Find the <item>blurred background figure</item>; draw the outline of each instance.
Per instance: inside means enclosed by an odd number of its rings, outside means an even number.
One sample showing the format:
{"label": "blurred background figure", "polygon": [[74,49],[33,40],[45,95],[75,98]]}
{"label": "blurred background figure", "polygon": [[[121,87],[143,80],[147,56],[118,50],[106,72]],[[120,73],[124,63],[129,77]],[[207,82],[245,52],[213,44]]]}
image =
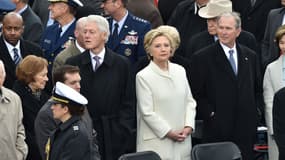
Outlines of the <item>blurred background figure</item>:
{"label": "blurred background figure", "polygon": [[22,60],[17,67],[16,70],[17,82],[16,80],[14,84],[13,89],[20,97],[22,102],[23,114],[23,123],[25,128],[26,136],[26,142],[28,145],[29,150],[27,160],[37,160],[41,159],[36,140],[34,126],[34,122],[39,110],[40,110],[44,103],[49,99],[49,95],[43,91],[48,80],[47,75],[48,69],[47,71],[47,66],[48,66],[47,62],[44,58],[35,56],[33,55],[29,55]]}
{"label": "blurred background figure", "polygon": [[16,8],[14,12],[20,13],[19,14],[22,16],[24,24],[24,29],[23,36],[22,34],[23,39],[39,44],[41,36],[43,32],[43,27],[42,23],[40,19],[34,12],[28,4],[28,0],[12,0],[12,2],[16,4]]}
{"label": "blurred background figure", "polygon": [[2,33],[2,22],[4,15],[11,11],[15,10],[16,9],[16,5],[12,2],[10,1],[12,0],[3,0],[1,1],[0,12],[0,37]]}
{"label": "blurred background figure", "polygon": [[[185,159],[190,159],[191,145],[191,134],[194,128],[196,109],[196,103],[192,96],[186,74],[185,69],[179,65],[169,62],[169,58],[174,54],[177,45],[172,36],[165,30],[161,30],[159,28],[149,31],[146,35],[144,41],[144,46],[150,60],[149,65],[140,71],[136,76],[137,113],[137,151],[143,151],[152,150],[159,154],[162,159],[180,160]],[[171,118],[169,115],[171,113]]]}
{"label": "blurred background figure", "polygon": [[4,64],[0,59],[0,107],[0,115],[1,119],[0,124],[1,131],[0,136],[0,145],[1,143],[0,150],[1,150],[0,154],[1,160],[25,160],[28,152],[28,148],[25,141],[25,130],[22,122],[23,116],[21,101],[20,97],[11,90],[3,86],[5,79],[6,74]]}
{"label": "blurred background figure", "polygon": [[268,129],[267,132],[268,146],[269,159],[272,160],[278,160],[278,149],[274,138],[272,110],[273,106],[273,100],[275,93],[285,86],[285,55],[284,57],[285,51],[285,27],[284,25],[280,27],[279,28],[275,35],[275,39],[278,46],[278,49],[280,54],[279,58],[268,65],[265,71],[265,73],[263,83],[263,94],[265,105],[265,115],[266,125]]}

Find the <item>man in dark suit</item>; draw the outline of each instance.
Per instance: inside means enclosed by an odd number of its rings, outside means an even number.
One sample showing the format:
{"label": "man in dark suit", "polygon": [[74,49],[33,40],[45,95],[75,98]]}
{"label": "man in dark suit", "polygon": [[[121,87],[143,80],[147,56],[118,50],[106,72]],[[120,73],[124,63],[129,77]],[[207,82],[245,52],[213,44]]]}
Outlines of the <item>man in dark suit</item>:
{"label": "man in dark suit", "polygon": [[23,20],[20,14],[13,12],[11,12],[6,15],[5,16],[3,20],[3,26],[2,30],[3,32],[2,36],[0,38],[0,58],[7,67],[6,70],[6,75],[7,73],[6,80],[4,86],[11,89],[13,86],[15,79],[16,81],[15,70],[17,65],[20,60],[25,57],[29,54],[33,54],[37,56],[42,56],[43,54],[41,48],[37,45],[31,42],[21,39],[21,38],[24,28]]}
{"label": "man in dark suit", "polygon": [[[217,31],[217,18],[221,13],[226,12],[231,12],[232,10],[232,5],[231,1],[227,0],[220,0],[218,1],[211,1],[204,7],[200,9],[198,13],[201,18],[207,19],[207,25],[208,29],[209,30],[198,33],[188,40],[187,46],[186,49],[186,58],[191,59],[191,56],[197,51],[204,48],[204,47],[208,46],[218,40]],[[257,43],[255,38],[253,34],[242,30],[240,34],[237,38],[237,42],[244,45],[253,50],[257,53],[259,53],[257,49]]]}
{"label": "man in dark suit", "polygon": [[149,22],[133,15],[126,9],[127,3],[128,0],[104,0],[102,5],[107,15],[111,15],[111,18],[107,20],[109,21],[110,31],[111,34],[107,43],[107,46],[115,52],[121,55],[125,56],[129,59],[131,63],[137,62],[139,58],[146,55],[146,53],[143,46],[144,36],[151,28],[151,26]]}
{"label": "man in dark suit", "polygon": [[285,121],[284,117],[285,113],[285,107],[284,109],[285,103],[285,88],[283,88],[278,91],[278,92],[275,93],[273,103],[273,124],[274,136],[276,143],[278,147],[279,153],[279,160],[284,160],[285,158]]}
{"label": "man in dark suit", "polygon": [[176,53],[184,57],[185,57],[186,52],[187,40],[193,36],[194,35],[207,29],[207,25],[205,19],[201,18],[198,14],[198,10],[202,7],[207,4],[209,0],[194,0],[196,1],[189,0],[185,0],[178,4],[167,24],[176,27],[180,34],[181,42],[180,46],[177,50]]}
{"label": "man in dark suit", "polygon": [[136,16],[146,20],[150,22],[152,27],[153,28],[157,28],[158,26],[163,25],[163,21],[159,11],[156,7],[152,1],[148,0],[129,0],[127,7],[129,11],[133,13]]}
{"label": "man in dark suit", "polygon": [[16,4],[16,8],[15,12],[19,13],[22,17],[24,22],[24,28],[23,39],[39,44],[43,29],[42,23],[40,19],[34,12],[27,3],[28,3],[28,0],[21,0],[17,1],[12,1]]}
{"label": "man in dark suit", "polygon": [[[183,1],[183,0],[157,0],[158,2],[158,6],[157,6],[161,14],[164,24],[166,24],[171,16],[176,7],[179,3]],[[189,1],[195,1],[193,0],[186,0]]]}
{"label": "man in dark suit", "polygon": [[273,9],[269,12],[267,20],[266,27],[263,40],[262,43],[261,49],[262,57],[261,56],[262,60],[263,69],[265,69],[268,64],[272,62],[278,58],[280,54],[278,48],[277,44],[275,42],[275,33],[280,26],[284,24],[284,20],[285,8],[285,1],[283,0],[281,0],[282,5],[283,7],[277,9]]}
{"label": "man in dark suit", "polygon": [[260,76],[256,54],[251,50],[236,42],[236,39],[240,33],[241,29],[241,22],[237,13],[227,12],[218,17],[218,35],[219,41],[197,52],[197,54],[193,55],[190,64],[190,82],[193,95],[197,102],[197,110],[204,121],[203,140],[205,142],[212,142],[231,141],[237,144],[241,151],[244,160],[253,160],[253,145],[254,143],[257,124],[257,107],[262,99],[262,89]]}
{"label": "man in dark suit", "polygon": [[267,16],[270,10],[272,9],[281,7],[280,2],[280,0],[231,0],[233,4],[233,10],[240,13],[242,22],[242,29],[252,33],[253,34],[254,34],[257,40],[259,48],[262,41],[264,34],[266,23]]}
{"label": "man in dark suit", "polygon": [[98,134],[99,148],[102,160],[115,160],[124,153],[135,151],[135,130],[134,126],[136,121],[135,114],[134,93],[130,75],[130,63],[128,59],[114,52],[105,46],[109,35],[109,25],[106,19],[100,16],[94,15],[87,16],[87,22],[84,27],[85,32],[83,37],[86,49],[88,49],[81,54],[70,58],[65,62],[68,64],[75,65],[80,68],[81,82],[81,93],[88,99],[88,103],[87,107],[93,121],[94,127]]}

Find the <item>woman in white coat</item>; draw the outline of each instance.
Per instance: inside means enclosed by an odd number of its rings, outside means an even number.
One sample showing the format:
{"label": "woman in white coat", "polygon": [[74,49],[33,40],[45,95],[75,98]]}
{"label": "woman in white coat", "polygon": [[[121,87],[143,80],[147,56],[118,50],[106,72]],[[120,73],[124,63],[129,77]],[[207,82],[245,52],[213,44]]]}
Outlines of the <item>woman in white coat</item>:
{"label": "woman in white coat", "polygon": [[191,144],[191,134],[194,128],[195,117],[196,113],[196,103],[192,96],[186,76],[186,72],[182,66],[169,62],[169,59],[173,54],[179,43],[179,35],[176,29],[169,26],[151,30],[145,35],[144,46],[150,60],[149,65],[139,72],[136,76],[137,109],[137,151],[141,151],[152,150],[159,154],[163,160],[190,160]]}
{"label": "woman in white coat", "polygon": [[274,94],[280,89],[284,87],[285,87],[285,55],[284,57],[285,51],[285,25],[282,25],[277,31],[275,36],[276,42],[279,48],[281,54],[279,58],[268,65],[265,72],[263,84],[263,93],[265,105],[265,117],[266,123],[268,130],[268,144],[269,150],[268,148],[269,158],[271,160],[278,160],[278,149],[276,143],[274,139],[273,124],[273,119],[272,110]]}

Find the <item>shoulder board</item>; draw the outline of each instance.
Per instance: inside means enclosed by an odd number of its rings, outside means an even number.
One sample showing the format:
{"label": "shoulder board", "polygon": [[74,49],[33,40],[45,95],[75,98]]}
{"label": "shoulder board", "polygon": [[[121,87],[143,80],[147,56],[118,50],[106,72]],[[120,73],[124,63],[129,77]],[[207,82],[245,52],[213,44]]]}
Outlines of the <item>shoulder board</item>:
{"label": "shoulder board", "polygon": [[133,15],[133,19],[137,21],[144,22],[142,23],[147,23],[148,21],[144,19],[134,16]]}

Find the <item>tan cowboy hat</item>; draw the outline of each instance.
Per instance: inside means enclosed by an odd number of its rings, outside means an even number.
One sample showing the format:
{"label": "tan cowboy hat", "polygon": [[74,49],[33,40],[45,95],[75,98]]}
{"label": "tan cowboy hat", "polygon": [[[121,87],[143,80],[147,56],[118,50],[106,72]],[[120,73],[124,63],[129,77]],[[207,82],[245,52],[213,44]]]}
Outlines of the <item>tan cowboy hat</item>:
{"label": "tan cowboy hat", "polygon": [[208,19],[210,18],[214,18],[225,12],[232,12],[232,2],[229,0],[210,0],[205,7],[200,8],[200,9],[198,13],[200,17]]}

